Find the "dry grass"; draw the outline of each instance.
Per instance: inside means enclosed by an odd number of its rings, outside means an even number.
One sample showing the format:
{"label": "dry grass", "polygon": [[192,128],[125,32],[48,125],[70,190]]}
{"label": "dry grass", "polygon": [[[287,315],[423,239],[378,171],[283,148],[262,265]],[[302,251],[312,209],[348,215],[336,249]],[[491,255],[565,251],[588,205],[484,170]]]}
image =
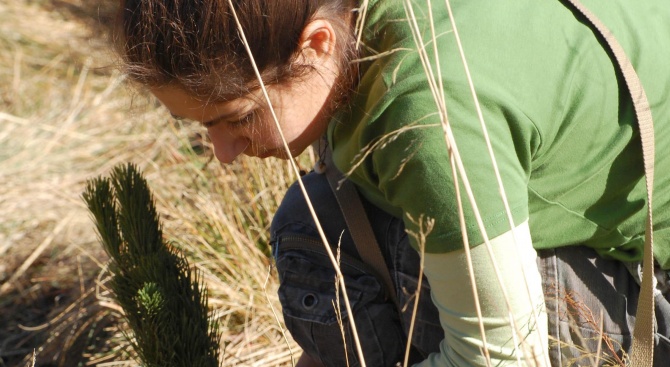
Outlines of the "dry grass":
{"label": "dry grass", "polygon": [[80,196],[86,179],[105,173],[116,164],[130,160],[142,167],[158,201],[167,236],[186,251],[206,275],[211,296],[210,303],[216,308],[224,328],[224,365],[259,366],[289,365],[291,357],[269,305],[277,305],[274,276],[267,284],[267,295],[263,289],[270,265],[267,229],[274,209],[291,179],[285,161],[244,159],[231,166],[221,167],[213,160],[209,144],[201,139],[203,132],[199,126],[176,122],[150,98],[132,91],[113,67],[113,59],[100,36],[99,20],[108,21],[110,13],[83,0],[57,0],[45,1],[15,0],[0,3],[0,258],[0,366],[31,366],[36,351],[36,366],[135,366],[121,332],[125,329],[118,309],[106,289],[105,256],[95,237],[93,226]]}

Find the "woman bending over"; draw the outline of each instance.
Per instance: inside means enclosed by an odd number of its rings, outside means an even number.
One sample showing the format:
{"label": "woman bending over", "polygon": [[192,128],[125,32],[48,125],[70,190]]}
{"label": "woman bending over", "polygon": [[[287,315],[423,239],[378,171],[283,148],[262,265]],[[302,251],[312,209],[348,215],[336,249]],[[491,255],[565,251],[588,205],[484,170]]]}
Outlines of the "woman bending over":
{"label": "woman bending over", "polygon": [[[411,344],[411,362],[418,366],[551,365],[591,364],[591,355],[602,349],[601,363],[624,362],[630,350],[638,293],[646,204],[639,135],[631,99],[618,68],[599,34],[566,0],[452,1],[453,24],[445,1],[402,0],[122,0],[117,44],[128,75],[155,95],[175,116],[200,121],[206,126],[218,160],[229,164],[239,155],[291,158],[313,144],[356,184],[394,286],[397,308],[376,273],[363,264],[346,230],[342,238],[343,270],[349,291],[356,322],[367,366],[391,366],[403,360],[421,259],[429,288],[424,284]],[[333,272],[320,249],[309,245],[317,230],[300,194],[292,187],[272,225],[274,250],[280,275],[280,294],[287,326],[304,351],[299,366],[340,366],[361,364],[347,337],[346,354],[331,302],[334,298]],[[584,0],[585,5],[612,30],[635,67],[648,97],[656,123],[657,150],[666,151],[670,142],[670,8],[665,1]],[[655,365],[670,356],[667,274],[670,264],[670,175],[670,154],[656,156],[655,221],[657,292]],[[331,244],[337,244],[346,225],[323,175],[311,173],[303,178]],[[454,169],[443,126],[448,121],[464,170]],[[479,120],[483,118],[497,167],[492,162]],[[275,114],[289,149],[285,150],[274,120]],[[461,44],[471,77],[466,73],[459,48]],[[508,205],[502,202],[497,170]],[[478,210],[467,197],[470,189]],[[256,75],[249,51],[262,79]],[[472,99],[471,82],[478,101]],[[267,99],[260,84],[267,86]]]}

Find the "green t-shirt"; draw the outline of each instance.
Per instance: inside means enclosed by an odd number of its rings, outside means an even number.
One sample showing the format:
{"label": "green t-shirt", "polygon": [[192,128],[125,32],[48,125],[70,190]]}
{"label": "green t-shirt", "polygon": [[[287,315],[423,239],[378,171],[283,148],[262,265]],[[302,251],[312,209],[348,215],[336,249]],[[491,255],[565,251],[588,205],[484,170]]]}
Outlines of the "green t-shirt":
{"label": "green t-shirt", "polygon": [[[479,1],[452,2],[455,20],[516,226],[528,218],[535,249],[581,244],[596,248],[601,255],[623,260],[640,260],[644,239],[645,195],[640,144],[631,101],[619,74],[602,43],[585,23],[559,0]],[[463,247],[453,175],[437,105],[426,76],[401,0],[370,0],[362,43],[361,79],[349,107],[340,112],[330,125],[329,136],[336,165],[356,183],[364,196],[383,209],[403,219],[409,231],[419,232],[417,223],[422,215],[436,221],[426,240],[426,252],[447,252]],[[655,229],[655,257],[664,268],[670,268],[670,175],[670,155],[663,154],[670,142],[670,7],[665,0],[641,1],[603,1],[583,1],[614,33],[636,68],[648,96],[656,124]],[[432,1],[439,63],[435,59],[425,0],[411,0],[436,82],[439,74],[449,122],[489,239],[509,231],[510,227],[444,1]],[[484,241],[463,185],[459,184],[470,246]]]}

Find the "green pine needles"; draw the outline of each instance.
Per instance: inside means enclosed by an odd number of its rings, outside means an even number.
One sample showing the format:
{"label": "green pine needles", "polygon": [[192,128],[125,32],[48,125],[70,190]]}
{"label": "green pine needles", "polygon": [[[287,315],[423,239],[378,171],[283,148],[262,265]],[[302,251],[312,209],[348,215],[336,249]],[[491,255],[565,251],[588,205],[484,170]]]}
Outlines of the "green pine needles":
{"label": "green pine needles", "polygon": [[89,181],[83,196],[95,220],[102,245],[111,258],[110,268],[113,274],[111,288],[124,311],[128,322],[133,331],[134,337],[129,339],[145,367],[208,367],[221,366],[219,359],[221,334],[217,322],[208,320],[208,304],[207,291],[198,272],[191,272],[188,261],[179,251],[165,242],[162,237],[162,229],[152,195],[144,178],[136,166],[129,164],[115,167],[109,178],[101,177]]}

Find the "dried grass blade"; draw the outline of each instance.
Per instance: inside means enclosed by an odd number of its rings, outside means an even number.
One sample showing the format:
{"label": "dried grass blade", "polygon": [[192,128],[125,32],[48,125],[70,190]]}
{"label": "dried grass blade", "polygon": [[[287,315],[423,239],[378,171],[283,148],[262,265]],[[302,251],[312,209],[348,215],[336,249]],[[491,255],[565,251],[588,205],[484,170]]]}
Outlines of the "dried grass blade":
{"label": "dried grass blade", "polygon": [[[346,309],[352,320],[350,324],[354,340],[354,344],[356,348],[361,366],[366,367],[366,365],[352,311],[344,278],[338,265],[335,257],[312,204],[303,182],[300,178],[299,168],[291,158],[290,161],[295,177],[299,178],[297,181],[305,198],[309,210],[314,220],[325,249],[337,275],[339,283],[342,288]],[[228,0],[229,6],[236,22],[241,39],[249,56],[255,73],[264,97],[267,103],[286,152],[288,157],[292,156],[280,124],[257,66],[240,22],[234,7],[232,0]]]}
{"label": "dried grass blade", "polygon": [[[488,254],[493,263],[493,268],[508,310],[508,318],[513,331],[512,338],[517,338],[518,329],[511,311],[509,296],[502,281],[502,277],[499,269],[496,263],[487,234],[472,191],[450,127],[447,115],[447,111],[443,94],[443,89],[436,85],[434,73],[430,64],[430,60],[425,50],[425,44],[422,39],[420,29],[417,23],[413,10],[413,6],[410,0],[406,0],[404,3],[408,18],[419,54],[437,107],[440,112],[442,122],[445,133],[445,138],[450,155],[453,155],[451,162],[456,164],[465,188],[467,196],[475,214],[475,219],[484,239]],[[447,0],[447,4],[454,34],[460,45],[460,38],[458,35],[453,15],[451,9]],[[431,22],[431,28],[434,46],[434,50],[436,53],[436,39],[433,25]],[[474,88],[471,79],[468,74],[472,90]],[[464,241],[464,247],[469,247],[467,241]],[[510,215],[509,206],[507,206],[508,217]],[[525,291],[529,296],[528,285]],[[430,0],[426,1],[430,9]],[[477,107],[479,113],[481,116],[481,109]],[[463,231],[463,239],[467,238]],[[438,69],[438,75],[442,74]],[[536,318],[535,312],[532,318]],[[458,47],[461,51],[463,47]],[[514,347],[517,348],[516,342]],[[465,54],[461,54],[463,58]],[[513,228],[513,220],[511,224]],[[478,100],[476,104],[478,107]]]}
{"label": "dried grass blade", "polygon": [[[445,0],[450,20],[464,70],[475,106],[476,111],[488,152],[496,179],[501,200],[502,200],[515,244],[515,249],[519,254],[519,242],[516,236],[516,231],[514,231],[514,222],[511,210],[504,187],[499,169],[485,122],[472,77],[467,61],[451,6],[450,0]],[[520,267],[525,281],[524,282],[525,294],[530,305],[534,304],[533,303],[524,267]],[[546,349],[542,347],[542,356],[544,364],[549,365],[549,359]],[[539,324],[536,312],[532,312],[533,321],[537,326]]]}

